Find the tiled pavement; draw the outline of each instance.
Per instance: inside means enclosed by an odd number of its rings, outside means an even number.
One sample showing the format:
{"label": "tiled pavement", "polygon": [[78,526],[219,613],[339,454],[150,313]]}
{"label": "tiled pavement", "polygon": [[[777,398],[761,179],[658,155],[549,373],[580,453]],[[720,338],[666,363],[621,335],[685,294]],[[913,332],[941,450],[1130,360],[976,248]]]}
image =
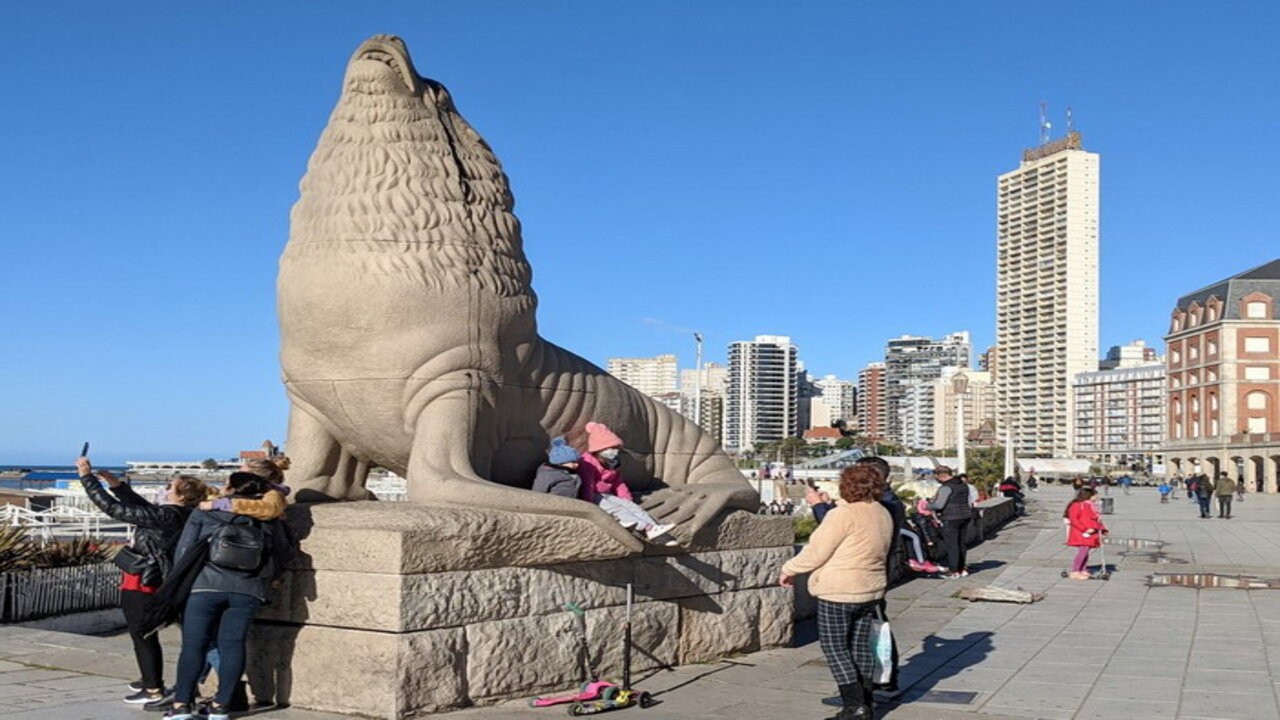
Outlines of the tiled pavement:
{"label": "tiled pavement", "polygon": [[[1231,520],[1201,520],[1186,499],[1161,506],[1152,489],[1134,489],[1130,497],[1113,490],[1117,512],[1105,517],[1116,540],[1131,538],[1166,541],[1164,549],[1108,547],[1107,559],[1116,569],[1110,581],[1072,582],[1059,577],[1072,552],[1062,546],[1061,510],[1070,494],[1063,488],[1048,488],[1033,496],[1033,515],[1010,526],[970,554],[979,571],[965,581],[915,580],[891,591],[890,610],[903,653],[903,680],[908,689],[900,702],[879,708],[878,716],[900,720],[935,718],[1221,718],[1237,720],[1280,718],[1280,591],[1148,587],[1144,580],[1152,572],[1216,571],[1280,577],[1280,497],[1249,496]],[[818,701],[835,690],[809,626],[801,625],[797,647],[640,676],[637,682],[662,702],[652,709],[623,711],[650,720],[741,718],[745,720],[816,720],[834,713]],[[138,719],[149,715],[117,701],[134,672],[127,636],[92,637],[14,627],[0,628],[0,717],[18,719]],[[989,584],[1046,593],[1045,600],[1031,605],[969,603],[952,597],[959,588]],[[502,720],[564,716],[562,708],[532,710],[516,702],[449,714],[458,720]],[[261,713],[263,720],[333,720],[340,716],[289,709]],[[176,634],[164,637],[167,650],[176,647]],[[965,703],[943,704],[949,693]]]}

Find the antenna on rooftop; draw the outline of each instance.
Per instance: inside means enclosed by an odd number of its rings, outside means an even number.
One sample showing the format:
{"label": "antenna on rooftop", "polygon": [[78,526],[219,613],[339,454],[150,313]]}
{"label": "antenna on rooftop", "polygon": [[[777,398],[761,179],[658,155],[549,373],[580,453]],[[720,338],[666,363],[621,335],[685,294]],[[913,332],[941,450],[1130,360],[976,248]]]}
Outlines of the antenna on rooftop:
{"label": "antenna on rooftop", "polygon": [[1068,134],[1075,132],[1075,128],[1072,109],[1069,105],[1066,109],[1066,116],[1067,130]]}
{"label": "antenna on rooftop", "polygon": [[1039,104],[1039,140],[1041,145],[1046,144],[1049,140],[1049,133],[1051,128],[1051,124],[1047,118],[1047,102],[1041,101]]}

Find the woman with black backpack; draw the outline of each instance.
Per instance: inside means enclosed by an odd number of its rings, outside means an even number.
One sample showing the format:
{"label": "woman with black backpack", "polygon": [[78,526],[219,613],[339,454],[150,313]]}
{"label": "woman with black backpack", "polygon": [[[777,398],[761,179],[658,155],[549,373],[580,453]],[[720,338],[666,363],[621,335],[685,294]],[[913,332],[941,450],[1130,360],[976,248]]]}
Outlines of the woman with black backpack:
{"label": "woman with black backpack", "polygon": [[[90,501],[109,517],[136,526],[132,542],[117,553],[115,563],[122,571],[120,602],[133,645],[141,677],[128,685],[133,692],[123,698],[126,703],[138,704],[162,701],[166,695],[163,677],[163,654],[157,633],[144,634],[143,624],[149,599],[163,582],[173,564],[174,550],[188,517],[196,505],[206,498],[208,488],[201,480],[186,476],[173,477],[165,489],[162,503],[156,505],[141,497],[127,484],[108,471],[95,471],[87,457],[79,457],[76,462],[81,483]],[[104,481],[111,492],[103,487]]]}
{"label": "woman with black backpack", "polygon": [[[222,510],[198,510],[192,513],[177,545],[177,565],[188,565],[194,557],[204,554],[190,588],[183,614],[183,635],[173,707],[164,717],[179,720],[193,720],[198,717],[194,708],[196,686],[204,666],[207,650],[216,645],[219,652],[217,693],[208,709],[207,720],[228,720],[232,695],[246,665],[245,641],[253,618],[265,602],[270,582],[283,570],[282,552],[288,545],[280,520],[264,521]],[[223,495],[231,500],[262,499],[280,477],[267,478],[253,472],[232,472]]]}

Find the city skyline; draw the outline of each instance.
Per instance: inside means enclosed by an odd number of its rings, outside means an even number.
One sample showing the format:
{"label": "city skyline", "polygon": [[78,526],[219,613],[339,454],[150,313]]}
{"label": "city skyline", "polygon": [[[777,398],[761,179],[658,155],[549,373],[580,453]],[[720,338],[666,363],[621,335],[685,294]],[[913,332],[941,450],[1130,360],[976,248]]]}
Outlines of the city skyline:
{"label": "city skyline", "polygon": [[[0,29],[0,56],[21,70],[0,81],[23,110],[0,119],[12,146],[0,173],[0,260],[8,270],[2,328],[11,350],[0,362],[8,393],[0,415],[0,463],[66,463],[87,438],[101,460],[205,457],[284,435],[286,407],[277,358],[273,280],[299,178],[336,95],[347,56],[366,36],[390,31],[406,38],[423,73],[443,82],[504,163],[524,228],[543,336],[604,367],[606,358],[674,354],[691,367],[694,330],[705,334],[706,361],[724,363],[730,342],[763,334],[790,335],[814,374],[853,378],[890,337],[970,330],[976,352],[994,341],[995,210],[990,181],[1038,141],[1037,104],[1047,100],[1055,139],[1063,134],[1066,106],[1107,168],[1101,194],[1100,348],[1141,339],[1158,346],[1172,302],[1184,291],[1267,261],[1280,210],[1272,167],[1280,156],[1280,138],[1262,131],[1278,101],[1256,89],[1280,55],[1272,42],[1280,16],[1273,3],[1246,2],[1208,13],[1197,3],[1090,9],[1086,54],[1077,33],[1039,33],[1060,19],[1056,10],[1006,2],[974,8],[742,3],[567,3],[535,8],[511,1],[435,7],[395,2],[302,14],[288,7],[217,8],[140,4],[127,7],[22,5]],[[1034,63],[1005,39],[1036,31]]]}

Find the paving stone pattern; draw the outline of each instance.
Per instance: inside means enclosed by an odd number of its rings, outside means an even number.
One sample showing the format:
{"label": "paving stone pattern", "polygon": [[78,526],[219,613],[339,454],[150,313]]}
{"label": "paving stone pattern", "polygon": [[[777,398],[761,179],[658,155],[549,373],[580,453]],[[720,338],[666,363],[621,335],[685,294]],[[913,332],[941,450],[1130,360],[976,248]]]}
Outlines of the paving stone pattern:
{"label": "paving stone pattern", "polygon": [[[1161,506],[1153,489],[1134,489],[1129,497],[1113,489],[1116,513],[1105,517],[1115,540],[1134,538],[1165,541],[1164,548],[1109,546],[1106,554],[1115,571],[1110,581],[1071,582],[1060,577],[1074,551],[1064,547],[1061,513],[1070,493],[1064,488],[1046,488],[1032,495],[1032,515],[1010,525],[970,553],[977,572],[965,580],[916,579],[890,592],[890,612],[903,654],[902,674],[907,690],[899,702],[878,707],[876,716],[901,720],[966,718],[1187,719],[1280,719],[1280,591],[1147,587],[1145,580],[1152,572],[1224,572],[1280,577],[1280,496],[1252,496],[1235,506],[1236,518],[1200,520],[1194,505],[1182,499]],[[662,702],[652,709],[622,711],[643,720],[765,719],[814,720],[831,716],[835,710],[819,702],[835,691],[809,622],[797,628],[797,647],[753,653],[729,660],[637,674],[636,682]],[[68,720],[158,717],[118,702],[135,673],[128,636],[90,637],[10,626],[0,628],[0,717]],[[1046,599],[1033,605],[969,602],[952,597],[959,588],[991,584],[1046,593]],[[565,717],[564,708],[532,710],[519,701],[447,714],[455,720],[506,720]],[[263,720],[335,720],[341,716],[287,709],[260,713]],[[949,690],[977,693],[967,705],[944,704]],[[177,634],[167,630],[164,640],[171,666],[176,652]]]}

